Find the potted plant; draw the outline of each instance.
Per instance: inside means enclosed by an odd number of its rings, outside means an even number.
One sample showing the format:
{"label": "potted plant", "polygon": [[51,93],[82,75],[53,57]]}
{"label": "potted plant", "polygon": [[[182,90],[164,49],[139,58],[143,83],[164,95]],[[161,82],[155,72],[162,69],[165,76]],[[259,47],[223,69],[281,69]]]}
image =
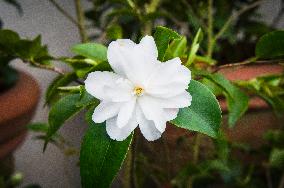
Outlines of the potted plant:
{"label": "potted plant", "polygon": [[[26,126],[32,118],[37,106],[39,100],[40,92],[39,86],[34,78],[25,72],[14,69],[9,64],[15,57],[12,53],[17,53],[21,54],[21,50],[23,44],[30,45],[27,50],[31,49],[34,41],[20,40],[19,36],[6,30],[0,30],[0,89],[1,87],[0,96],[0,111],[1,115],[0,120],[0,154],[1,178],[7,179],[13,171],[13,152],[24,140],[27,133],[27,129]],[[22,53],[23,57],[28,53]]]}

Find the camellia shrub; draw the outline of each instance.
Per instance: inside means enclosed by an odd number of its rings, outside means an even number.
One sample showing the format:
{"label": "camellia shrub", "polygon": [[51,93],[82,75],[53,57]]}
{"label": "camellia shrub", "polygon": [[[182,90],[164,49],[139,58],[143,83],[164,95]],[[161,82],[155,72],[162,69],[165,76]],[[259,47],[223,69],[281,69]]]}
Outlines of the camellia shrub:
{"label": "camellia shrub", "polygon": [[[213,70],[201,70],[193,60],[199,44],[201,31],[198,32],[193,43],[189,49],[185,45],[182,49],[175,47],[186,38],[171,30],[163,27],[157,27],[154,37],[146,36],[137,44],[128,39],[121,39],[111,42],[107,48],[103,44],[91,43],[79,44],[71,47],[76,56],[69,58],[64,57],[56,58],[48,54],[46,47],[41,46],[39,36],[34,40],[23,40],[14,32],[7,30],[1,30],[1,52],[10,60],[14,58],[19,58],[33,66],[54,71],[60,74],[49,87],[46,96],[46,102],[51,105],[47,124],[34,124],[29,128],[46,133],[41,138],[45,140],[44,150],[50,141],[55,142],[58,138],[57,131],[63,126],[64,122],[84,109],[88,110],[85,117],[89,127],[83,139],[80,154],[80,168],[83,187],[108,187],[120,168],[132,143],[135,128],[138,127],[145,138],[149,141],[159,139],[165,130],[167,121],[171,121],[171,126],[175,126],[207,135],[218,140],[222,138],[222,133],[220,129],[221,117],[221,110],[215,96],[210,89],[202,83],[205,78],[220,87],[227,99],[229,111],[229,125],[233,126],[246,110],[248,105],[248,96],[235,85]],[[260,39],[256,49],[256,55],[260,58],[277,58],[283,56],[283,31],[276,31],[266,35]],[[69,73],[64,72],[53,65],[50,60],[59,60],[71,66],[74,71]],[[260,92],[271,105],[279,107],[273,100],[279,99],[283,101],[281,92],[278,96],[269,97],[265,92]],[[283,90],[281,81],[275,87]],[[266,83],[265,78],[258,78],[264,80],[260,87],[264,87]],[[66,86],[72,82],[79,83],[79,85]],[[257,89],[253,87],[252,91],[258,94]],[[272,50],[267,54],[267,46]],[[275,39],[279,45],[275,45]],[[280,75],[278,79],[284,79]]]}

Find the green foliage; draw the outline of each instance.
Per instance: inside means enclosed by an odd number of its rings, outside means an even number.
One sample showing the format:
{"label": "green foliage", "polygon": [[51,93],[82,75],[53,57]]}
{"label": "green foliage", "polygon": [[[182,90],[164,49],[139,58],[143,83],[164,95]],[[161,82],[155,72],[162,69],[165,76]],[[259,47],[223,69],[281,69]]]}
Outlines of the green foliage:
{"label": "green foliage", "polygon": [[108,39],[113,40],[119,39],[123,38],[123,31],[120,25],[114,24],[115,25],[110,25],[107,29],[106,34]]}
{"label": "green foliage", "polygon": [[255,51],[256,57],[266,59],[272,59],[284,57],[284,31],[273,31],[261,37],[258,42],[257,42]]}
{"label": "green foliage", "polygon": [[71,118],[85,107],[89,105],[90,104],[97,102],[94,98],[89,96],[89,94],[79,95],[81,94],[71,94],[62,98],[54,104],[52,105],[49,113],[48,122],[49,125],[48,130],[46,135],[46,139],[44,149],[45,149],[47,145],[49,140],[59,129],[65,122],[67,120]]}
{"label": "green foliage", "polygon": [[78,44],[72,47],[72,52],[77,53],[75,54],[80,55],[88,58],[98,62],[105,61],[107,60],[107,49],[104,45],[96,43],[86,43],[82,44]]}
{"label": "green foliage", "polygon": [[224,95],[225,95],[228,107],[229,114],[229,118],[228,122],[230,127],[233,127],[238,120],[246,111],[248,107],[248,100],[249,100],[248,96],[237,87],[234,85],[228,80],[223,76],[220,74],[209,74],[205,72],[199,73],[197,73],[212,81],[218,87],[222,90]]}
{"label": "green foliage", "polygon": [[[167,0],[143,0],[127,1],[107,0],[103,1],[99,0],[92,0],[94,6],[85,12],[85,16],[92,21],[94,26],[100,29],[103,34],[114,24],[121,27],[124,38],[128,38],[137,42],[143,36],[147,34],[149,35],[157,23],[163,23],[164,27],[172,28],[186,36],[188,41],[193,40],[191,33],[196,33],[200,27],[204,32],[208,27],[208,1],[192,0],[190,1],[182,0],[177,3]],[[254,46],[257,38],[273,29],[261,21],[261,17],[257,11],[257,7],[250,9],[235,17],[221,36],[214,49],[214,59],[225,62],[238,61],[251,57],[255,53],[251,50]],[[230,16],[244,7],[248,7],[256,1],[242,0],[228,1],[218,0],[214,0],[213,6],[214,12],[213,28],[214,34],[222,29]],[[200,44],[200,48],[204,50],[207,44],[205,42]],[[101,33],[91,37],[102,39]],[[203,38],[208,39],[208,34],[206,31]],[[242,37],[238,37],[239,33],[243,33]],[[242,51],[238,50],[242,47]]]}
{"label": "green foliage", "polygon": [[80,170],[82,186],[84,188],[89,188],[96,187],[105,188],[110,187],[113,180],[120,168],[125,158],[130,144],[132,140],[133,134],[132,134],[125,140],[120,142],[113,140],[107,135],[106,130],[105,123],[99,124],[95,124],[92,120],[93,107],[86,115],[86,120],[89,125],[89,128],[85,134],[82,142],[80,156]]}
{"label": "green foliage", "polygon": [[48,104],[52,104],[57,101],[60,97],[59,90],[58,92],[58,87],[65,86],[67,85],[76,79],[77,77],[75,73],[68,73],[64,75],[60,75],[56,77],[53,81],[48,87],[47,91],[46,92],[45,99],[45,103]]}
{"label": "green foliage", "polygon": [[18,77],[16,71],[8,66],[8,63],[14,59],[19,58],[25,61],[30,62],[32,66],[36,63],[43,64],[49,64],[50,57],[47,51],[47,47],[41,45],[41,37],[39,36],[32,40],[21,39],[18,34],[13,31],[9,30],[2,30],[1,28],[0,33],[0,83],[1,89],[5,89],[10,87],[16,82]]}
{"label": "green foliage", "polygon": [[190,54],[189,52],[187,63],[186,62],[187,66],[188,66],[192,64],[196,56],[196,54],[199,48],[201,42],[203,38],[203,34],[201,29],[199,29],[193,40],[190,50]]}
{"label": "green foliage", "polygon": [[178,57],[182,58],[184,56],[187,46],[187,41],[186,37],[182,37],[179,39],[174,39],[170,44],[165,53],[164,61],[165,59],[165,61],[173,58]]}
{"label": "green foliage", "polygon": [[175,125],[182,128],[199,132],[215,138],[219,135],[219,130],[221,122],[221,110],[217,100],[211,91],[205,86],[199,82],[192,80],[189,86],[188,91],[192,96],[192,104],[188,107],[180,109],[177,118],[170,122]]}
{"label": "green foliage", "polygon": [[28,130],[35,132],[46,133],[48,130],[48,124],[46,123],[42,123],[38,122],[36,123],[32,123],[27,125]]}
{"label": "green foliage", "polygon": [[168,50],[169,44],[173,39],[179,39],[182,37],[179,34],[172,30],[164,27],[158,26],[160,27],[157,27],[155,32],[154,37],[157,47],[158,51],[158,59],[163,62],[164,60],[165,55],[167,48]]}
{"label": "green foliage", "polygon": [[284,99],[283,95],[284,91],[284,74],[279,74],[281,75],[272,75],[262,76],[255,78],[252,79],[248,81],[239,81],[237,84],[251,92],[259,96],[265,100],[266,102],[272,106],[274,110],[277,115],[282,116],[284,111]]}
{"label": "green foliage", "polygon": [[284,168],[284,149],[276,149],[276,148],[272,150],[271,155],[270,153],[269,163],[272,167],[282,169]]}

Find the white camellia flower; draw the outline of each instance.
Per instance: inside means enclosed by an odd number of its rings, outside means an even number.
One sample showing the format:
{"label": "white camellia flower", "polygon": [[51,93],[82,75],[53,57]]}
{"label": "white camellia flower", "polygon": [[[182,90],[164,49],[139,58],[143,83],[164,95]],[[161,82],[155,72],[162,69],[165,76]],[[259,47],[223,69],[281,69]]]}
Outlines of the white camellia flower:
{"label": "white camellia flower", "polygon": [[175,119],[180,108],[188,107],[191,103],[191,96],[186,90],[191,79],[191,71],[182,65],[179,58],[172,59],[163,63],[157,60],[158,54],[157,48],[153,37],[149,36],[145,36],[138,45],[129,39],[121,39],[111,42],[107,51],[107,59],[114,72],[103,72],[97,71],[89,74],[85,82],[85,87],[88,93],[99,99],[101,102],[96,108],[91,119],[96,123],[101,123],[106,121],[106,130],[109,136],[115,140],[121,141],[127,138],[138,125],[142,133],[147,140],[152,141],[160,138],[166,127],[166,122]]}

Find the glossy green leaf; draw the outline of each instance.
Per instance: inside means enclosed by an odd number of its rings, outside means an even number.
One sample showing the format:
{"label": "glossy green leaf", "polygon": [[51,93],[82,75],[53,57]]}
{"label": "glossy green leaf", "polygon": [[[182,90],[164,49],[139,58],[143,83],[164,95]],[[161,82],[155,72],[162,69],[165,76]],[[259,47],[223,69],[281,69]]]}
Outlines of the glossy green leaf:
{"label": "glossy green leaf", "polygon": [[256,46],[255,53],[258,58],[271,59],[282,57],[284,56],[284,31],[273,31],[275,32],[271,32],[261,37]]}
{"label": "glossy green leaf", "polygon": [[249,99],[247,95],[223,76],[220,74],[209,74],[205,73],[205,74],[202,73],[201,75],[215,83],[218,86],[223,89],[227,102],[229,114],[229,117],[228,122],[230,127],[233,127],[238,120],[246,111],[248,107],[248,103]]}
{"label": "glossy green leaf", "polygon": [[217,100],[211,91],[205,86],[198,81],[192,80],[189,86],[188,91],[192,96],[192,103],[189,107],[181,109],[178,114],[177,118],[170,122],[177,126],[183,128],[190,130],[199,132],[215,138],[219,135],[219,130],[221,122],[221,110]]}
{"label": "glossy green leaf", "polygon": [[57,88],[62,86],[66,86],[77,78],[77,76],[73,73],[67,73],[69,74],[61,75],[60,75],[54,79],[52,83],[49,86],[47,90],[45,98],[46,102],[46,104],[51,104],[56,101],[59,97],[59,92]]}
{"label": "glossy green leaf", "polygon": [[183,37],[179,39],[174,39],[170,44],[167,50],[166,51],[165,55],[164,60],[168,60],[176,57],[182,57],[184,54],[186,49],[187,41],[186,37]]}
{"label": "glossy green leaf", "polygon": [[172,30],[161,26],[158,26],[156,29],[154,36],[155,41],[157,46],[158,52],[158,59],[161,61],[163,61],[165,56],[165,53],[167,49],[169,46],[170,41],[172,41],[174,39],[180,39],[181,36],[179,34]]}
{"label": "glossy green leaf", "polygon": [[75,54],[83,56],[91,59],[97,61],[106,61],[107,59],[107,49],[104,45],[96,43],[83,43],[85,44],[80,44],[74,45],[71,49]]}
{"label": "glossy green leaf", "polygon": [[83,141],[81,146],[80,159],[80,169],[82,188],[91,188],[95,187],[104,188],[109,188],[113,180],[120,168],[126,156],[127,152],[132,140],[133,135],[130,135],[126,140],[122,141],[117,141],[113,140],[107,135],[106,130],[105,123],[99,124],[94,123],[91,118],[93,111],[94,110],[90,110],[86,115],[86,119],[89,125],[89,128],[84,136]]}
{"label": "glossy green leaf", "polygon": [[44,148],[45,149],[49,140],[59,129],[65,122],[65,121],[69,119],[84,108],[84,105],[78,105],[80,104],[79,102],[86,99],[82,98],[80,94],[71,94],[66,96],[65,96],[58,101],[53,105],[52,106],[49,113],[48,122],[49,126],[46,138],[46,140]]}

